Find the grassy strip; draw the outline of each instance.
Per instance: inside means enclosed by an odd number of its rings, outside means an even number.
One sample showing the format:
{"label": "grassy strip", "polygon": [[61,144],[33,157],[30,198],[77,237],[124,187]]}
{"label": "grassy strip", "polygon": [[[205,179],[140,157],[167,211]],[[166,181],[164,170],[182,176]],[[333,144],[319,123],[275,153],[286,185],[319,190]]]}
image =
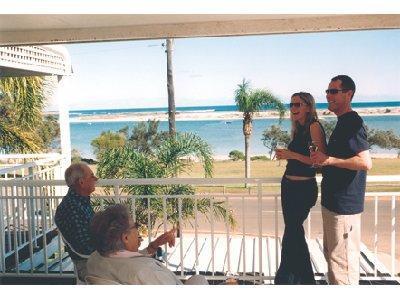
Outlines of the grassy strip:
{"label": "grassy strip", "polygon": [[[285,170],[286,163],[282,161],[279,167],[277,161],[272,161],[256,160],[251,162],[251,175],[253,178],[264,177],[281,177]],[[214,178],[244,178],[244,161],[234,161],[227,160],[223,161],[214,161]],[[373,168],[367,173],[370,175],[400,175],[400,159],[373,159]],[[396,184],[390,183],[384,184],[379,182],[379,185],[370,186],[366,187],[368,192],[387,192],[400,191],[400,186]],[[204,172],[200,163],[194,163],[193,167],[188,173],[180,174],[180,178],[204,178]],[[243,186],[230,186],[225,188],[226,193],[256,193],[256,186],[246,190]],[[214,187],[199,187],[197,191],[204,192],[208,191],[215,192],[223,192],[224,188],[216,186]],[[264,192],[279,192],[279,186],[273,187],[265,187]],[[96,171],[96,165],[90,165],[94,172]]]}
{"label": "grassy strip", "polygon": [[[267,161],[257,160],[251,162],[251,176],[255,178],[260,177],[281,177],[285,170],[286,163],[282,161],[279,167],[277,161]],[[228,160],[224,161],[214,161],[214,178],[233,178],[244,177],[244,161],[231,161]],[[370,175],[400,175],[400,159],[373,159],[373,168],[367,173]],[[195,163],[191,171],[187,174],[182,174],[178,177],[193,178],[201,178],[205,176],[200,163]]]}

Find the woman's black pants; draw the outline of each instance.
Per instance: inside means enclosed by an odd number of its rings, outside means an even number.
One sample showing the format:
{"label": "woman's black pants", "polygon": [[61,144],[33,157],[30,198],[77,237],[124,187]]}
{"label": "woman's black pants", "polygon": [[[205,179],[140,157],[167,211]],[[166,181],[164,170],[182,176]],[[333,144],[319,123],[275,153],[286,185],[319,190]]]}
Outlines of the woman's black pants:
{"label": "woman's black pants", "polygon": [[315,178],[308,180],[290,180],[284,176],[281,183],[281,198],[282,208],[285,226],[282,242],[281,262],[275,278],[275,284],[315,284],[314,274],[311,263],[309,250],[305,238],[305,234],[303,224],[309,213],[311,208],[315,205],[318,194],[318,187]]}

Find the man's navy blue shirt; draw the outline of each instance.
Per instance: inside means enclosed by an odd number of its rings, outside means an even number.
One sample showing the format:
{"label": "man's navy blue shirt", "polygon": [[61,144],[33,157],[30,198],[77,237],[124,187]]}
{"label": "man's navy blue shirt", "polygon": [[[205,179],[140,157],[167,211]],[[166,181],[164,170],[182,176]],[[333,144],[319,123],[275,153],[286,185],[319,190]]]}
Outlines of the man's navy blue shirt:
{"label": "man's navy blue shirt", "polygon": [[[328,166],[323,168],[322,174],[323,178],[321,185],[322,206],[335,213],[347,215],[361,213],[364,209],[364,201],[366,185],[366,176],[367,172],[363,170],[357,171],[332,166]],[[355,111],[351,111],[339,117],[335,128],[329,140],[327,151],[328,156],[344,159],[350,158],[361,152],[369,149],[369,145],[367,141],[367,135],[365,126],[361,117]]]}
{"label": "man's navy blue shirt", "polygon": [[[55,216],[55,221],[57,226],[66,240],[72,247],[76,251],[81,254],[88,255],[95,251],[95,249],[91,242],[90,229],[90,223],[94,215],[94,211],[90,204],[90,196],[82,196],[76,193],[73,189],[69,189],[67,195],[63,197],[63,200],[57,208]],[[67,245],[67,249],[72,259],[82,259],[72,252]]]}

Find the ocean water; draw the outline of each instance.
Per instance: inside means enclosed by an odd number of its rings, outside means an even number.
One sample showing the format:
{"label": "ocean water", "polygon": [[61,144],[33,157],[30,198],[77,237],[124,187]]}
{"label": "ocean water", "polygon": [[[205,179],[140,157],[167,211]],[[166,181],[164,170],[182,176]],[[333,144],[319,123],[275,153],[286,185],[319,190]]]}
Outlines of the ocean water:
{"label": "ocean water", "polygon": [[[157,108],[134,108],[112,109],[81,110],[70,110],[70,118],[82,116],[103,115],[109,115],[121,113],[146,112],[167,112],[167,107],[161,107]],[[205,112],[209,111],[222,112],[237,111],[237,107],[234,105],[225,105],[223,106],[202,106],[180,107],[176,107],[176,112]],[[400,101],[384,101],[380,102],[358,102],[352,103],[352,108],[367,108],[390,107],[400,107]],[[327,109],[327,102],[321,103],[316,103],[316,109]],[[286,108],[289,109],[289,104],[285,104]],[[268,107],[264,107],[265,111],[270,109]]]}
{"label": "ocean water", "polygon": [[[183,132],[192,132],[197,134],[211,145],[214,155],[228,155],[230,151],[236,149],[244,152],[244,139],[242,131],[242,120],[223,121],[219,120],[205,120],[201,121],[176,121],[177,130]],[[131,130],[138,122],[94,122],[92,123],[70,123],[72,148],[77,149],[84,158],[94,158],[90,142],[104,131],[110,130],[115,131],[127,125]],[[251,138],[250,150],[252,155],[267,154],[268,150],[263,144],[261,140],[263,131],[273,125],[278,125],[278,120],[274,119],[253,120],[253,132]],[[365,116],[363,119],[368,127],[384,130],[393,129],[396,134],[400,135],[400,116]],[[286,130],[290,130],[290,120],[283,120],[281,126]],[[168,121],[160,122],[160,130],[168,130]],[[372,151],[379,151],[373,148]],[[388,152],[387,150],[382,152]]]}

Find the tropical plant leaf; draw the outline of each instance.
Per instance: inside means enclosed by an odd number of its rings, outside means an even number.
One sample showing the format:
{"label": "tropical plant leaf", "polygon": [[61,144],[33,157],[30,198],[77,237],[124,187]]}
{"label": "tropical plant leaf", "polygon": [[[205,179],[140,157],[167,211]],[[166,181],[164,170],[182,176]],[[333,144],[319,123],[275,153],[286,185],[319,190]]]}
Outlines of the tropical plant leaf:
{"label": "tropical plant leaf", "polygon": [[0,94],[2,97],[0,104],[0,110],[2,133],[0,148],[4,151],[9,152],[15,151],[27,153],[28,152],[36,152],[44,149],[50,146],[51,142],[59,133],[54,127],[58,125],[49,118],[44,118],[42,113],[47,99],[51,94],[54,87],[51,81],[47,80],[43,77],[9,77],[0,79]]}
{"label": "tropical plant leaf", "polygon": [[212,150],[208,143],[203,140],[198,136],[192,133],[177,133],[175,137],[170,137],[157,149],[156,154],[158,160],[165,167],[168,172],[166,175],[169,177],[178,175],[179,174],[190,169],[193,164],[193,158],[197,159],[203,163],[203,167],[206,177],[211,177],[213,172],[213,165]]}
{"label": "tropical plant leaf", "polygon": [[32,152],[36,152],[40,150],[40,148],[36,142],[36,138],[31,132],[25,131],[18,127],[14,125],[8,123],[1,120],[0,123],[0,147],[7,153],[14,152],[25,153]]}

